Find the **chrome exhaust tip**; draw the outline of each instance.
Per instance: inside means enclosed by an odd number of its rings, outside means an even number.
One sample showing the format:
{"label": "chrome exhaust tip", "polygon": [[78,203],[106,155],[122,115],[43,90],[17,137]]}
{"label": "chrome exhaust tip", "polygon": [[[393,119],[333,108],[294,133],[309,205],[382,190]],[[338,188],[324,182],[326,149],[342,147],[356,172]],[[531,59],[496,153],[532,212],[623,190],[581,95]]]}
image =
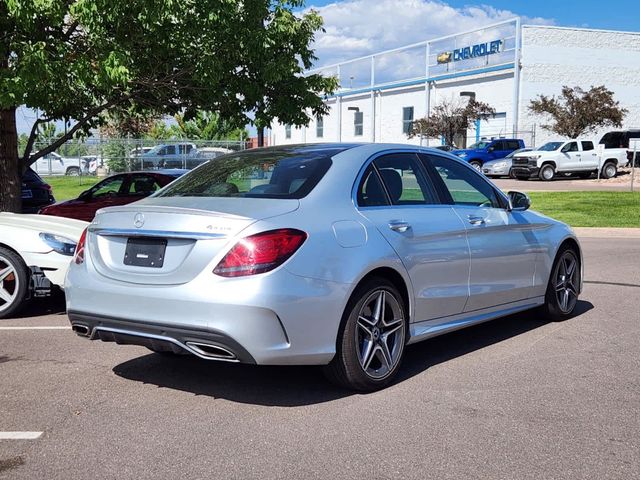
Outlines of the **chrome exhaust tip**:
{"label": "chrome exhaust tip", "polygon": [[198,342],[186,342],[186,345],[203,357],[214,359],[232,361],[237,361],[237,357],[234,353],[221,346],[217,345],[209,344]]}
{"label": "chrome exhaust tip", "polygon": [[88,326],[81,324],[72,324],[72,329],[77,335],[87,337],[90,335],[90,331]]}

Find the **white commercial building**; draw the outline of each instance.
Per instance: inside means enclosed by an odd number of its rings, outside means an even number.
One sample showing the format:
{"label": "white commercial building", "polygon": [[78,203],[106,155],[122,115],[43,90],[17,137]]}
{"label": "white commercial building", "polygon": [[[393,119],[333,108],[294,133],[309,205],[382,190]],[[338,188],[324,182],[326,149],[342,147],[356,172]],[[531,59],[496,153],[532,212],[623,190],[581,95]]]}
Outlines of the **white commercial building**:
{"label": "white commercial building", "polygon": [[[539,145],[557,136],[541,128],[547,119],[531,114],[528,109],[531,100],[540,95],[559,95],[563,86],[588,88],[604,84],[628,112],[623,128],[640,127],[640,32],[626,32],[530,25],[521,25],[520,18],[476,30],[431,40],[321,68],[313,72],[337,76],[340,81],[340,89],[326,101],[331,110],[328,115],[311,121],[308,127],[299,128],[276,124],[270,132],[270,145],[322,142],[392,142],[439,145],[440,139],[407,138],[406,132],[412,120],[424,117],[440,102],[463,102],[471,96],[496,108],[495,117],[477,124],[467,132],[461,132],[459,146],[464,146],[481,138],[512,137],[523,138],[528,145]],[[592,135],[597,141],[604,131]]]}

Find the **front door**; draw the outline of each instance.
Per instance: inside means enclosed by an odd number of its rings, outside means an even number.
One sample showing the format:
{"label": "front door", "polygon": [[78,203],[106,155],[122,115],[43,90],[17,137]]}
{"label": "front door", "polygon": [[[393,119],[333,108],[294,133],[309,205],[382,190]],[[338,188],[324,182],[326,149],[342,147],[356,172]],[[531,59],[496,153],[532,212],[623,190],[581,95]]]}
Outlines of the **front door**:
{"label": "front door", "polygon": [[509,212],[506,204],[493,187],[484,177],[460,162],[437,155],[426,155],[422,158],[431,165],[430,171],[436,183],[444,193],[465,226],[471,255],[471,266],[469,280],[469,299],[464,310],[468,312],[510,303],[532,297],[536,258],[539,247],[535,232],[536,226],[532,224],[519,212]]}
{"label": "front door", "polygon": [[575,142],[569,142],[562,147],[561,152],[563,159],[561,163],[557,165],[557,170],[562,171],[573,171],[581,169],[581,151],[579,150],[578,143],[574,141]]}
{"label": "front door", "polygon": [[415,153],[394,153],[377,157],[368,168],[360,184],[358,194],[358,206],[361,213],[376,226],[398,255],[410,277],[415,301],[414,321],[422,321],[462,313],[468,297],[469,255],[464,224],[449,205],[440,204],[434,189]]}

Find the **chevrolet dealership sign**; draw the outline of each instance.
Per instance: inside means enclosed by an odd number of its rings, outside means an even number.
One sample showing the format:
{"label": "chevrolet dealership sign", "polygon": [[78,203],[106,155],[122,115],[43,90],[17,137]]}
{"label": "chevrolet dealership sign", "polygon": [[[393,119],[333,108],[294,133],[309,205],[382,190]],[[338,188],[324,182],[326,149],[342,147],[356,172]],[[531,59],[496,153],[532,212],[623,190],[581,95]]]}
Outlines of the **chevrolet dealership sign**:
{"label": "chevrolet dealership sign", "polygon": [[440,53],[437,57],[437,62],[440,64],[448,63],[452,61],[457,62],[457,61],[486,56],[493,54],[499,53],[501,50],[503,42],[502,40],[495,40],[493,41],[474,45],[453,50],[453,52],[446,52]]}

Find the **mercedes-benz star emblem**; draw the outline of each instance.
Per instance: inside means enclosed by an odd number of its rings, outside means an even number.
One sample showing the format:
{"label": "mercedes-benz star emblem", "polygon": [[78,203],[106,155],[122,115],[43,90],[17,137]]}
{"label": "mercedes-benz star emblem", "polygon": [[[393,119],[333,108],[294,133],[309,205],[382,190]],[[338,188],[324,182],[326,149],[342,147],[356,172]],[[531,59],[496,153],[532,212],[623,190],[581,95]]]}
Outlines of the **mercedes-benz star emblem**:
{"label": "mercedes-benz star emblem", "polygon": [[145,221],[145,218],[143,214],[141,213],[136,213],[136,215],[134,217],[134,225],[136,228],[140,228],[144,225]]}

